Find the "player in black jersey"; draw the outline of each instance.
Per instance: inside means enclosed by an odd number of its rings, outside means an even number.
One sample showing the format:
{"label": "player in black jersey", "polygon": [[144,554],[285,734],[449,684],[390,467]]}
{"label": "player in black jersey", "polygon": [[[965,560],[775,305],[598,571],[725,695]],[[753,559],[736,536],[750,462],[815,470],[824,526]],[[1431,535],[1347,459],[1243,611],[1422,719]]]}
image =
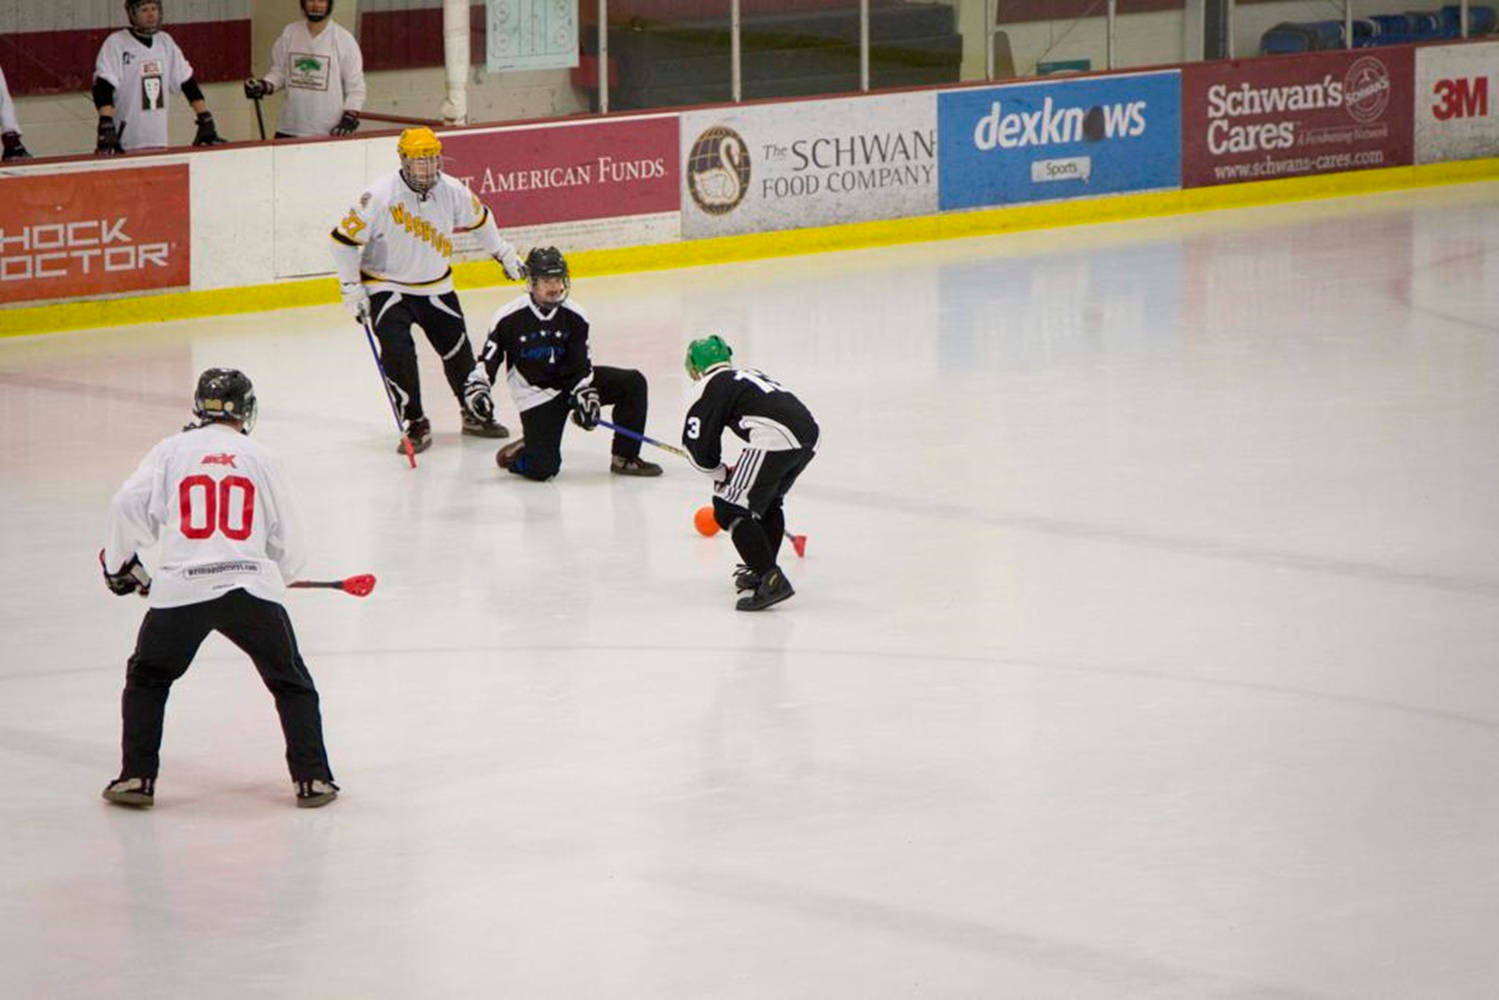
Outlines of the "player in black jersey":
{"label": "player in black jersey", "polygon": [[[736,590],[750,592],[737,600],[737,610],[758,611],[789,598],[795,592],[776,561],[785,530],[783,499],[813,457],[820,431],[810,412],[797,397],[759,370],[731,367],[732,349],[717,334],[689,343],[685,363],[690,378],[701,383],[699,396],[687,412],[682,439],[693,465],[714,478],[713,507],[716,521],[731,537],[744,563],[735,574]],[[725,429],[747,442],[734,466],[722,463],[721,436]]]}
{"label": "player in black jersey", "polygon": [[[503,362],[510,389],[522,422],[522,438],[497,451],[496,462],[510,472],[536,481],[550,479],[561,466],[560,443],[568,416],[587,431],[596,428],[601,406],[612,405],[616,425],[643,434],[647,417],[648,385],[641,371],[592,364],[589,349],[589,321],[580,306],[569,300],[570,278],[565,258],[555,247],[533,248],[527,256],[528,291],[497,310],[479,360],[485,379],[474,386],[487,393]],[[660,476],[661,466],[639,458],[641,441],[616,432],[612,445],[611,472],[621,475]]]}

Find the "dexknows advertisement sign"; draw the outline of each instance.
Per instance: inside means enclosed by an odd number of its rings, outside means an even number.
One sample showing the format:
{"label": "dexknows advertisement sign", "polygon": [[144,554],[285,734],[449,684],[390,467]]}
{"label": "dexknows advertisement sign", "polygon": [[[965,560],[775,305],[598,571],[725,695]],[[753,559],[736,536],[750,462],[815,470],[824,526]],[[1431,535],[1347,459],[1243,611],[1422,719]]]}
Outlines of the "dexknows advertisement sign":
{"label": "dexknows advertisement sign", "polygon": [[1193,65],[1183,68],[1183,184],[1191,187],[1411,164],[1413,51],[1407,46],[1386,49],[1345,51]]}
{"label": "dexknows advertisement sign", "polygon": [[1415,163],[1429,163],[1499,155],[1499,42],[1423,47],[1416,51],[1416,93],[1414,131]]}
{"label": "dexknows advertisement sign", "polygon": [[935,99],[932,93],[797,102],[792,104],[717,109],[686,113],[681,116],[682,235],[693,238],[837,224],[935,213],[937,206]]}
{"label": "dexknows advertisement sign", "polygon": [[958,209],[1176,187],[1180,184],[1179,78],[1176,71],[1013,85],[942,93],[938,103],[941,209]]}
{"label": "dexknows advertisement sign", "polygon": [[443,136],[445,172],[467,184],[491,209],[502,231],[510,227],[678,211],[679,182],[677,162],[678,126],[675,115],[649,118],[550,125],[543,127]]}
{"label": "dexknows advertisement sign", "polygon": [[190,208],[187,164],[127,169],[92,170],[46,175],[23,175],[0,179],[0,303],[88,296],[187,286],[190,282]]}

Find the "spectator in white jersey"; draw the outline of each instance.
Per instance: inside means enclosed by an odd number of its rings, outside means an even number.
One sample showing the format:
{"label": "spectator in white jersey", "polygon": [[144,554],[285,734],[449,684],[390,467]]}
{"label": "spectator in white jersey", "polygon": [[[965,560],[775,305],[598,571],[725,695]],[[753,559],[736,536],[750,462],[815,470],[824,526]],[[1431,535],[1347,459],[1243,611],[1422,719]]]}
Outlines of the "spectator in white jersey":
{"label": "spectator in white jersey", "polygon": [[22,143],[21,132],[14,104],[11,98],[3,69],[0,69],[0,146],[3,146],[3,160],[22,159],[32,157]]}
{"label": "spectator in white jersey", "polygon": [[95,66],[93,97],[99,116],[95,155],[117,155],[124,152],[168,147],[169,92],[176,89],[188,100],[196,115],[196,131],[192,146],[208,146],[222,144],[191,65],[170,35],[161,29],[163,10],[161,0],[124,0],[129,27],[111,33],[100,47]]}
{"label": "spectator in white jersey", "polygon": [[[286,757],[299,807],[321,807],[338,796],[324,746],[318,691],[300,654],[292,624],[282,603],[285,586],[305,563],[301,529],[279,464],[270,452],[247,436],[256,418],[256,402],[252,382],[239,370],[212,368],[199,376],[192,409],[198,421],[156,444],[112,499],[107,543],[100,553],[106,584],[117,596],[138,592],[151,600],[128,662],[122,701],[122,763],[120,775],[106,786],[103,797],[116,805],[147,807],[153,805],[166,703],[172,684],[185,674],[206,636],[215,630],[248,654],[274,698],[286,746]],[[158,573],[153,581],[140,563],[139,550],[160,542]]]}
{"label": "spectator in white jersey", "polygon": [[405,129],[397,145],[402,167],[368,187],[332,231],[332,252],[345,306],[361,324],[373,323],[382,365],[414,449],[421,452],[431,445],[431,424],[423,408],[412,328],[418,324],[441,358],[451,391],[459,401],[462,433],[489,438],[509,437],[508,429],[496,422],[489,383],[477,367],[464,316],[454,288],[450,263],[457,236],[468,233],[499,263],[508,279],[519,280],[525,269],[514,247],[502,237],[487,207],[462,183],[441,173],[441,143],[430,128]]}
{"label": "spectator in white jersey", "polygon": [[335,0],[300,0],[304,19],[292,22],[283,30],[272,50],[271,67],[262,78],[247,80],[244,85],[245,96],[254,101],[284,88],[286,95],[274,133],[277,138],[351,135],[357,128],[366,93],[361,49],[351,33],[330,19]]}

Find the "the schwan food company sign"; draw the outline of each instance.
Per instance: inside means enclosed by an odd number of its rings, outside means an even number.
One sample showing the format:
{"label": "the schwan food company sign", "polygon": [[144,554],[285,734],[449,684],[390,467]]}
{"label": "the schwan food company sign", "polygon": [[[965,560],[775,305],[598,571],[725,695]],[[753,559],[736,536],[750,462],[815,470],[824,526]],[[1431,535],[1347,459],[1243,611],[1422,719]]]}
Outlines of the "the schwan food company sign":
{"label": "the schwan food company sign", "polygon": [[938,94],[939,198],[943,210],[1094,196],[1115,193],[1180,187],[1180,79],[1177,71],[1013,85]]}

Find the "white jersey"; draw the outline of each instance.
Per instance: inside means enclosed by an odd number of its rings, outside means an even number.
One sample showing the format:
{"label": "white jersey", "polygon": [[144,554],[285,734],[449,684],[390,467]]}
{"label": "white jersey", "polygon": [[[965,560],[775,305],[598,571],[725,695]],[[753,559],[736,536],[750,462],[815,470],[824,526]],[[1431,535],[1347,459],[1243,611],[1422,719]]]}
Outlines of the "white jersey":
{"label": "white jersey", "polygon": [[0,133],[19,133],[20,129],[15,107],[8,89],[3,70],[0,68]]}
{"label": "white jersey", "polygon": [[94,76],[114,86],[114,115],[122,149],[165,148],[168,144],[168,95],[171,90],[180,90],[183,83],[193,77],[193,69],[170,35],[160,30],[150,37],[150,46],[144,44],[127,29],[120,29],[107,37],[98,52]]}
{"label": "white jersey", "polygon": [[284,597],[284,584],[302,569],[305,558],[300,526],[278,463],[267,449],[227,425],[212,423],[167,437],[153,448],[112,500],[104,565],[116,571],[136,553],[160,540],[160,550],[149,597],[151,607],[173,607],[208,601],[238,587],[259,598],[280,603]]}
{"label": "white jersey", "polygon": [[433,296],[453,291],[451,262],[454,234],[473,232],[482,247],[492,255],[515,258],[514,248],[502,238],[487,207],[460,182],[443,174],[424,196],[411,189],[398,171],[376,181],[344,216],[332,232],[334,258],[341,283],[361,281],[370,292],[391,291]]}
{"label": "white jersey", "polygon": [[272,49],[272,66],[263,79],[287,94],[276,127],[278,132],[294,136],[327,136],[346,110],[357,112],[362,109],[366,96],[362,56],[358,43],[347,29],[331,21],[321,22],[326,26],[315,37],[304,19],[287,25]]}

